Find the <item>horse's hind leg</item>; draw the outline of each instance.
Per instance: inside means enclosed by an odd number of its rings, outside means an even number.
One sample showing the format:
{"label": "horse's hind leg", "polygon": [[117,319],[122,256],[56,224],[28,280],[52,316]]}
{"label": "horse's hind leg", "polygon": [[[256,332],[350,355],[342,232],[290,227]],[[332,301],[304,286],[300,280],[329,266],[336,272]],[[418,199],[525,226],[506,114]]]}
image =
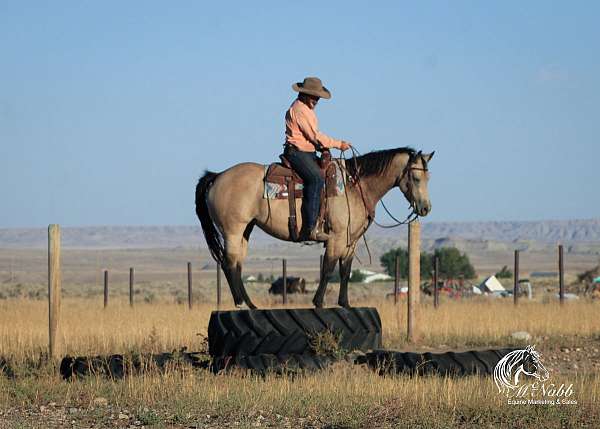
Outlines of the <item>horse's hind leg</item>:
{"label": "horse's hind leg", "polygon": [[248,245],[248,239],[254,223],[250,223],[246,228],[238,233],[228,233],[225,237],[225,262],[223,266],[223,270],[227,278],[234,300],[236,306],[240,306],[245,302],[248,307],[252,309],[257,308],[250,299],[245,289],[242,279],[242,265],[247,253]]}

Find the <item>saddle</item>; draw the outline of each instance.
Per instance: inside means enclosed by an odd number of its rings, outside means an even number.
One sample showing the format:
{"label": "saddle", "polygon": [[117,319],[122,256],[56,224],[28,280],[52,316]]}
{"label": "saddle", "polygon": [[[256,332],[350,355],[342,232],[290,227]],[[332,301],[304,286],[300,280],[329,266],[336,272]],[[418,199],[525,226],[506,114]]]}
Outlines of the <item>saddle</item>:
{"label": "saddle", "polygon": [[[298,225],[296,217],[296,198],[303,198],[303,179],[296,173],[283,153],[280,157],[280,163],[272,163],[266,169],[264,180],[266,184],[271,184],[280,185],[276,188],[280,191],[274,193],[270,198],[280,199],[287,198],[289,203],[289,210],[288,227],[292,241],[298,241],[299,236]],[[338,176],[338,169],[336,163],[332,160],[330,151],[324,150],[318,162],[321,174],[325,181],[325,185],[321,192],[319,216],[317,222],[322,224],[326,233],[329,226],[324,222],[327,208],[327,198],[339,195]]]}

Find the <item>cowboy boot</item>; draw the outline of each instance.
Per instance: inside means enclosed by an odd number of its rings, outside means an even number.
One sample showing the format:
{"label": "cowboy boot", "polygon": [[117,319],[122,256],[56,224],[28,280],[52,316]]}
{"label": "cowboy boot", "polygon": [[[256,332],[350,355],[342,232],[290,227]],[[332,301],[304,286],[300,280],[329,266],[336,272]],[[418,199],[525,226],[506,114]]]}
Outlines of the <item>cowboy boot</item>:
{"label": "cowboy boot", "polygon": [[329,237],[329,235],[321,230],[319,226],[315,226],[310,233],[309,238],[310,241],[316,241],[318,242],[327,241]]}

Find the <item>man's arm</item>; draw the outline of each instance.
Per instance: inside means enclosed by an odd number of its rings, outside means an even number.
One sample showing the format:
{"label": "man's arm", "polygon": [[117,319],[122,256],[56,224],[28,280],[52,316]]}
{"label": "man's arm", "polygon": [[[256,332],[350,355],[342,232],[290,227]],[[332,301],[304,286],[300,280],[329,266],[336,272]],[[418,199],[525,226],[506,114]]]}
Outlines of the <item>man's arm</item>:
{"label": "man's arm", "polygon": [[299,127],[306,139],[314,145],[318,150],[320,145],[326,148],[336,148],[344,150],[347,149],[343,141],[332,138],[323,133],[318,131],[318,127],[316,117],[313,113],[311,116],[300,109],[296,110],[294,108],[294,118]]}

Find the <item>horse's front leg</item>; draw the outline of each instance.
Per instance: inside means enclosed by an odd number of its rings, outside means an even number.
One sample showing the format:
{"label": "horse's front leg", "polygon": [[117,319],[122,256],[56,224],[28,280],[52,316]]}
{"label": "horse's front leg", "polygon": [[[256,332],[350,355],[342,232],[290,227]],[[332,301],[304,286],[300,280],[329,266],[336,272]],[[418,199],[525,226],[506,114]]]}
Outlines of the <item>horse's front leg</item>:
{"label": "horse's front leg", "polygon": [[319,286],[315,295],[313,299],[313,303],[316,308],[322,308],[328,282],[336,266],[337,261],[339,256],[332,251],[334,250],[330,247],[328,245],[323,259],[323,264],[321,268],[321,272]]}
{"label": "horse's front leg", "polygon": [[350,308],[348,297],[348,285],[351,275],[351,270],[353,258],[354,257],[355,245],[350,248],[348,252],[344,257],[340,258],[340,287],[339,292],[338,303],[341,307]]}

